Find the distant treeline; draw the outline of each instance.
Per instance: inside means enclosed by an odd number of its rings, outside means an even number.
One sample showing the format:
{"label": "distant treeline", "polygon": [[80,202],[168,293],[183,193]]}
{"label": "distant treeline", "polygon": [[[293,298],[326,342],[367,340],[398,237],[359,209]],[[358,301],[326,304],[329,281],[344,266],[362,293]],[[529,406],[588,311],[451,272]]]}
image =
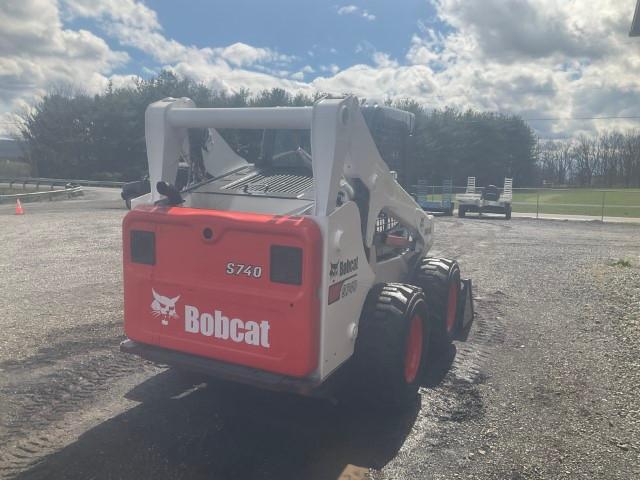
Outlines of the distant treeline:
{"label": "distant treeline", "polygon": [[542,179],[549,183],[557,185],[574,184],[585,186],[622,186],[626,187],[635,186],[640,186],[640,132],[636,131],[621,132],[617,131],[610,131],[591,137],[583,135],[573,140],[540,142],[538,155],[540,172]]}
{"label": "distant treeline", "polygon": [[[93,178],[127,180],[140,178],[147,170],[144,134],[144,111],[151,102],[167,97],[191,97],[199,107],[290,106],[310,105],[323,95],[292,95],[279,88],[255,93],[244,90],[231,94],[213,90],[187,79],[180,79],[167,71],[154,78],[140,81],[132,88],[108,88],[104,93],[92,96],[59,91],[48,94],[23,119],[22,144],[34,177]],[[405,99],[391,105],[416,113],[415,152],[411,159],[411,171],[419,178],[426,178],[430,184],[440,184],[444,178],[452,178],[455,184],[464,185],[468,175],[476,176],[478,185],[494,184],[501,185],[505,176],[513,176],[516,186],[538,185],[544,179],[564,184],[577,179],[588,183],[603,172],[602,165],[610,165],[600,155],[592,168],[593,149],[599,150],[600,140],[585,139],[570,148],[571,167],[556,160],[556,155],[565,155],[562,147],[556,152],[550,144],[540,144],[532,130],[520,117],[469,110],[463,112],[450,108],[429,111],[413,100]],[[259,150],[260,136],[257,132],[226,131],[222,133],[236,150],[250,158]],[[203,136],[191,132],[192,156],[198,156]],[[620,161],[616,160],[615,179],[621,178]],[[624,150],[628,137],[622,134],[620,153]],[[583,168],[583,158],[590,164],[588,169]]]}

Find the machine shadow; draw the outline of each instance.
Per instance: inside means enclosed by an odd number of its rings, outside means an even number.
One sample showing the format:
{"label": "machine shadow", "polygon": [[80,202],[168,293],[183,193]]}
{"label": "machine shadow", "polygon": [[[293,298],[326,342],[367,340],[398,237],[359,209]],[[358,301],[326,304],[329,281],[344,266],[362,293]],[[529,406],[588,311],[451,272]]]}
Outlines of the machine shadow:
{"label": "machine shadow", "polygon": [[427,372],[421,386],[429,388],[435,388],[442,382],[451,368],[456,356],[457,350],[454,343],[448,345],[446,351],[437,351],[431,350],[427,359]]}
{"label": "machine shadow", "polygon": [[329,401],[269,392],[217,381],[168,369],[132,389],[126,396],[140,404],[84,433],[71,445],[46,457],[35,466],[19,475],[20,479],[49,478],[140,479],[212,478],[221,479],[253,478],[268,479],[294,478],[317,479],[337,478],[348,464],[378,469],[394,458],[412,428],[420,408],[419,396],[411,408],[401,411],[377,411],[345,406],[333,406]]}

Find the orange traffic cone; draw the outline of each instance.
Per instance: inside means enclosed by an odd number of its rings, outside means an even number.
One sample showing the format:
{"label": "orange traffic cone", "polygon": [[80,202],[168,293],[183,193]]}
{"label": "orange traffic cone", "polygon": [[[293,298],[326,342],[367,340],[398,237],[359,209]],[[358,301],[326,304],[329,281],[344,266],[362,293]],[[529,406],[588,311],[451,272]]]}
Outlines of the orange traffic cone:
{"label": "orange traffic cone", "polygon": [[24,213],[24,212],[23,208],[19,199],[17,199],[15,214],[18,215],[23,215]]}

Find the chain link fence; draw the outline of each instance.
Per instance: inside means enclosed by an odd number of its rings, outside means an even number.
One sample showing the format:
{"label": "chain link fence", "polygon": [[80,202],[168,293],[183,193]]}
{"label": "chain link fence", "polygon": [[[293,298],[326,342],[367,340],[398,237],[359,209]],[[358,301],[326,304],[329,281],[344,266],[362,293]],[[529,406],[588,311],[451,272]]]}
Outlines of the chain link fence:
{"label": "chain link fence", "polygon": [[[582,216],[598,218],[603,221],[607,218],[637,218],[640,222],[640,189],[611,189],[579,188],[513,188],[513,196],[512,209],[514,213],[526,213],[534,215],[538,218],[543,215],[551,215]],[[437,202],[441,200],[443,187],[434,185],[425,186],[421,185],[421,191],[426,192],[427,200]],[[465,192],[466,186],[453,186],[454,200],[456,194]],[[476,192],[482,192],[482,187],[476,187]],[[414,193],[418,186],[413,188]]]}

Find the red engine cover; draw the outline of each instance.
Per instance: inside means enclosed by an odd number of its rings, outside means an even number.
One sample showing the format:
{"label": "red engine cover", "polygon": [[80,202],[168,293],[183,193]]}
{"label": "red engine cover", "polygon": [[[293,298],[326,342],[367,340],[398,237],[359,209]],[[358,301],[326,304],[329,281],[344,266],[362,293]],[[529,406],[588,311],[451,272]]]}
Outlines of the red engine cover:
{"label": "red engine cover", "polygon": [[[174,207],[138,207],[126,215],[123,224],[125,331],[129,339],[174,350],[297,377],[307,376],[316,369],[318,360],[320,304],[317,293],[321,278],[321,233],[315,222],[308,218],[256,214]],[[302,285],[271,282],[270,252],[273,245],[302,248]],[[153,232],[155,236],[155,265],[132,262],[131,231]],[[207,238],[205,230],[210,228],[211,238]]]}

